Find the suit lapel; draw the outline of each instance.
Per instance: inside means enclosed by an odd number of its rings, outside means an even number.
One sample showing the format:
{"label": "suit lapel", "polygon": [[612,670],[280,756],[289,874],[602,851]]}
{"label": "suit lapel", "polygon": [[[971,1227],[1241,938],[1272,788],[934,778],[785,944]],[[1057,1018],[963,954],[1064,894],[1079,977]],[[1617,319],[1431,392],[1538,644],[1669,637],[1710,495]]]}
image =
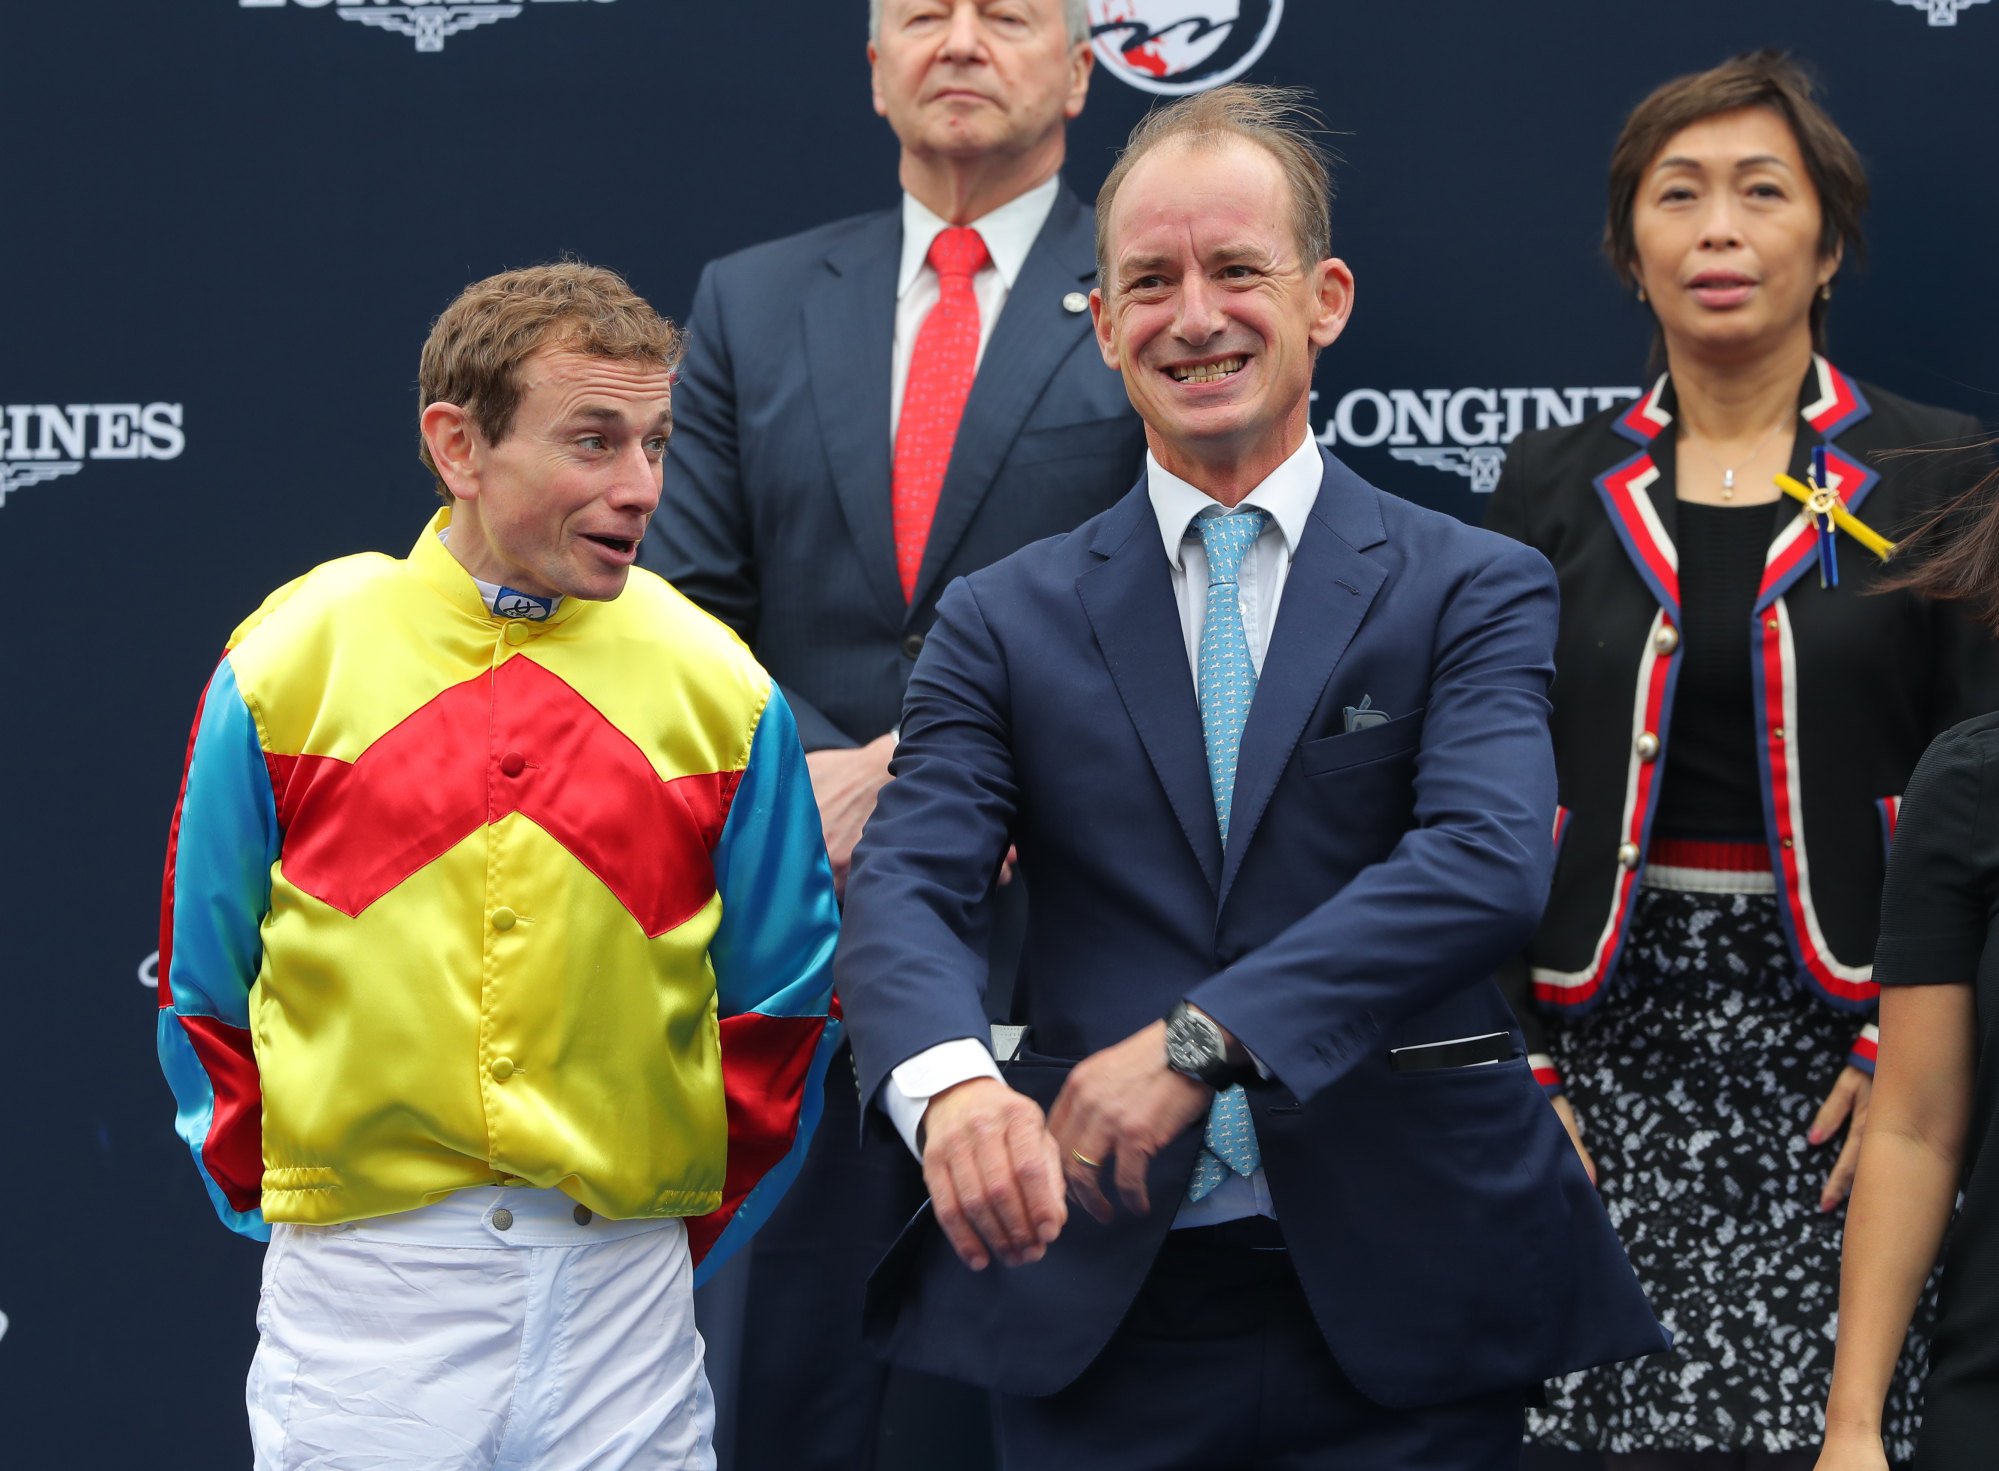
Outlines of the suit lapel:
{"label": "suit lapel", "polygon": [[[1641,450],[1597,477],[1597,489],[1628,556],[1671,620],[1680,622],[1675,443],[1669,429],[1676,401],[1668,378],[1661,376],[1651,391],[1612,422],[1617,432]],[[1877,472],[1840,451],[1831,441],[1871,414],[1871,407],[1857,385],[1820,355],[1815,355],[1801,390],[1799,427],[1789,472],[1800,478],[1815,444],[1828,444],[1829,478],[1849,510],[1859,506],[1880,477]],[[1779,516],[1755,607],[1760,613],[1814,564],[1815,538],[1803,514]]]}
{"label": "suit lapel", "polygon": [[988,493],[1024,422],[1062,362],[1090,331],[1090,314],[1066,311],[1061,302],[1070,293],[1089,290],[1095,271],[1093,218],[1065,187],[1059,190],[1048,216],[1013,285],[982,357],[956,438],[909,609],[921,609],[934,594],[944,570]]}
{"label": "suit lapel", "polygon": [[1385,540],[1376,491],[1338,461],[1326,455],[1321,487],[1283,586],[1279,609],[1242,736],[1231,806],[1231,834],[1222,869],[1219,898],[1224,903],[1278,782],[1330,680],[1385,581],[1387,573],[1363,551]]}
{"label": "suit lapel", "polygon": [[901,224],[898,210],[872,217],[826,256],[827,276],[819,289],[809,292],[804,307],[807,365],[828,465],[845,520],[858,549],[866,581],[886,612],[899,620],[905,608],[895,566],[891,500],[891,449],[889,431],[896,274],[900,255]]}
{"label": "suit lapel", "polygon": [[1673,401],[1669,379],[1662,374],[1651,390],[1612,421],[1614,431],[1639,450],[1598,475],[1594,481],[1599,498],[1633,567],[1674,624],[1680,620],[1678,555],[1675,538],[1677,517],[1673,469],[1674,438],[1665,431],[1671,426]]}
{"label": "suit lapel", "polygon": [[1670,554],[1675,572],[1673,580],[1675,614],[1678,606],[1677,495],[1677,438],[1671,434],[1661,436],[1650,448],[1650,456],[1658,473],[1646,489],[1659,546]]}
{"label": "suit lapel", "polygon": [[1107,560],[1078,578],[1076,586],[1113,681],[1171,807],[1212,888],[1219,886],[1222,856],[1197,701],[1167,559],[1158,537],[1145,481],[1105,515],[1090,549]]}

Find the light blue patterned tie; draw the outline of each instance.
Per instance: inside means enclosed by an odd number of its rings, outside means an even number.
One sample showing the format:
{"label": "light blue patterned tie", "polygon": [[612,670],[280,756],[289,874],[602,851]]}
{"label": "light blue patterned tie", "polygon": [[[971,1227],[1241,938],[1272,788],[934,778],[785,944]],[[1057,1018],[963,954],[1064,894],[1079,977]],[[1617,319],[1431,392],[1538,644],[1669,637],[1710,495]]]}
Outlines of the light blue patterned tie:
{"label": "light blue patterned tie", "polygon": [[[1223,515],[1218,508],[1205,511],[1192,522],[1204,545],[1208,564],[1207,599],[1197,665],[1197,690],[1214,803],[1223,846],[1227,845],[1240,739],[1258,679],[1242,617],[1239,580],[1242,563],[1268,523],[1268,513],[1252,506]],[[1189,1201],[1199,1201],[1216,1189],[1231,1172],[1247,1177],[1260,1167],[1260,1154],[1243,1089],[1235,1085],[1218,1093],[1208,1115],[1203,1144],[1188,1191]]]}

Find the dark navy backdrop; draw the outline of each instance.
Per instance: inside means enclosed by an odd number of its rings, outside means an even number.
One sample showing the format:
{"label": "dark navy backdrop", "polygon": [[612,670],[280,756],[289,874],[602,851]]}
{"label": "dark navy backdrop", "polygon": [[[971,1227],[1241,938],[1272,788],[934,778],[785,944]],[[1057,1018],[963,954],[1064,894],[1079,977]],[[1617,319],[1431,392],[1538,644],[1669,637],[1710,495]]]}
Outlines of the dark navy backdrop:
{"label": "dark navy backdrop", "polygon": [[[428,321],[466,280],[568,251],[617,267],[667,312],[684,313],[700,263],[737,246],[892,201],[894,147],[866,101],[862,0],[490,0],[421,12],[390,0],[15,0],[0,11],[0,279],[6,286],[0,392],[0,582],[12,611],[4,683],[0,1080],[9,1144],[0,1224],[0,1459],[9,1464],[211,1469],[247,1461],[241,1402],[261,1252],[218,1226],[170,1129],[171,1104],[154,1062],[150,974],[162,845],[194,699],[230,627],[278,582],[333,554],[408,546],[431,504],[414,452],[416,353]],[[1313,86],[1344,156],[1334,238],[1360,281],[1354,325],[1321,365],[1319,419],[1358,433],[1355,466],[1395,491],[1475,517],[1496,414],[1574,410],[1592,391],[1641,381],[1649,329],[1595,257],[1603,167],[1618,118],[1654,82],[1758,43],[1797,46],[1822,69],[1833,109],[1874,170],[1873,270],[1843,277],[1833,315],[1835,357],[1854,372],[1908,395],[1999,418],[1999,290],[1988,262],[1999,214],[1990,186],[1999,5],[1957,0],[1681,0],[1640,7],[1583,0],[1292,0],[1251,77]],[[1102,73],[1072,143],[1069,178],[1088,195],[1149,96]]]}

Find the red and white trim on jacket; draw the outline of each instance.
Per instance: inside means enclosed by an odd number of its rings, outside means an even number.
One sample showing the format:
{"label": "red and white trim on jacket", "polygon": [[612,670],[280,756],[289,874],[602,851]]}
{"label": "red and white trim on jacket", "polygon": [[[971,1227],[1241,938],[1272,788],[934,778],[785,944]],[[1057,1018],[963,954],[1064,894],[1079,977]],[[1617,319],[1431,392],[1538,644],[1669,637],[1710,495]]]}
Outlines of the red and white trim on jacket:
{"label": "red and white trim on jacket", "polygon": [[1852,382],[1823,356],[1815,353],[1813,359],[1813,370],[1817,376],[1819,396],[1801,408],[1801,415],[1823,438],[1830,439],[1872,411]]}
{"label": "red and white trim on jacket", "polygon": [[1641,861],[1625,865],[1615,853],[1606,856],[1619,867],[1611,911],[1585,968],[1567,973],[1537,966],[1530,971],[1534,994],[1540,1003],[1571,1008],[1585,1004],[1597,994],[1621,942],[1630,905],[1635,899],[1647,826],[1663,758],[1663,717],[1674,667],[1675,652],[1660,652],[1661,631],[1673,626],[1664,609],[1659,610],[1647,632],[1634,690],[1630,749],[1636,752],[1639,739],[1650,732],[1661,744],[1654,760],[1631,759],[1620,829],[1620,846],[1639,853]]}
{"label": "red and white trim on jacket", "polygon": [[1901,796],[1889,796],[1875,800],[1881,827],[1884,859],[1891,850],[1899,815]]}
{"label": "red and white trim on jacket", "polygon": [[1760,840],[1699,840],[1658,838],[1647,853],[1642,880],[1644,887],[1682,892],[1774,894],[1775,884],[1767,844]]}
{"label": "red and white trim on jacket", "polygon": [[1871,1023],[1862,1028],[1859,1036],[1848,1057],[1849,1065],[1872,1076],[1876,1067],[1879,1033],[1878,1027]]}
{"label": "red and white trim on jacket", "polygon": [[1678,609],[1679,599],[1677,549],[1664,530],[1648,491],[1661,475],[1649,452],[1640,454],[1604,477],[1601,488],[1619,525],[1632,555],[1638,559],[1659,600],[1669,608]]}
{"label": "red and white trim on jacket", "polygon": [[1792,936],[1808,974],[1829,996],[1851,1005],[1871,1001],[1877,994],[1869,965],[1854,966],[1838,961],[1825,940],[1811,896],[1810,869],[1803,822],[1795,657],[1791,621],[1786,602],[1780,597],[1760,614],[1762,647],[1759,652],[1763,700],[1761,714],[1774,827],[1772,848]]}
{"label": "red and white trim on jacket", "polygon": [[1631,406],[1621,418],[1620,425],[1626,433],[1642,442],[1648,443],[1671,424],[1671,416],[1662,406],[1663,396],[1669,381],[1669,375],[1661,374],[1650,390]]}

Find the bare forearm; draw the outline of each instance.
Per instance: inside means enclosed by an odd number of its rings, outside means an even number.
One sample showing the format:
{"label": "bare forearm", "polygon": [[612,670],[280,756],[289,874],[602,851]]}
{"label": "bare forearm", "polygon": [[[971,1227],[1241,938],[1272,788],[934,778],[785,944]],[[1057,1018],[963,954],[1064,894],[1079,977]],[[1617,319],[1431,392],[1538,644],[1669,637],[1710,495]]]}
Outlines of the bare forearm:
{"label": "bare forearm", "polygon": [[1922,1287],[1935,1260],[1956,1196],[1959,1162],[1913,1133],[1891,1131],[1876,1125],[1865,1139],[1845,1232],[1836,1363],[1827,1410],[1828,1423],[1878,1434],[1882,1405]]}

